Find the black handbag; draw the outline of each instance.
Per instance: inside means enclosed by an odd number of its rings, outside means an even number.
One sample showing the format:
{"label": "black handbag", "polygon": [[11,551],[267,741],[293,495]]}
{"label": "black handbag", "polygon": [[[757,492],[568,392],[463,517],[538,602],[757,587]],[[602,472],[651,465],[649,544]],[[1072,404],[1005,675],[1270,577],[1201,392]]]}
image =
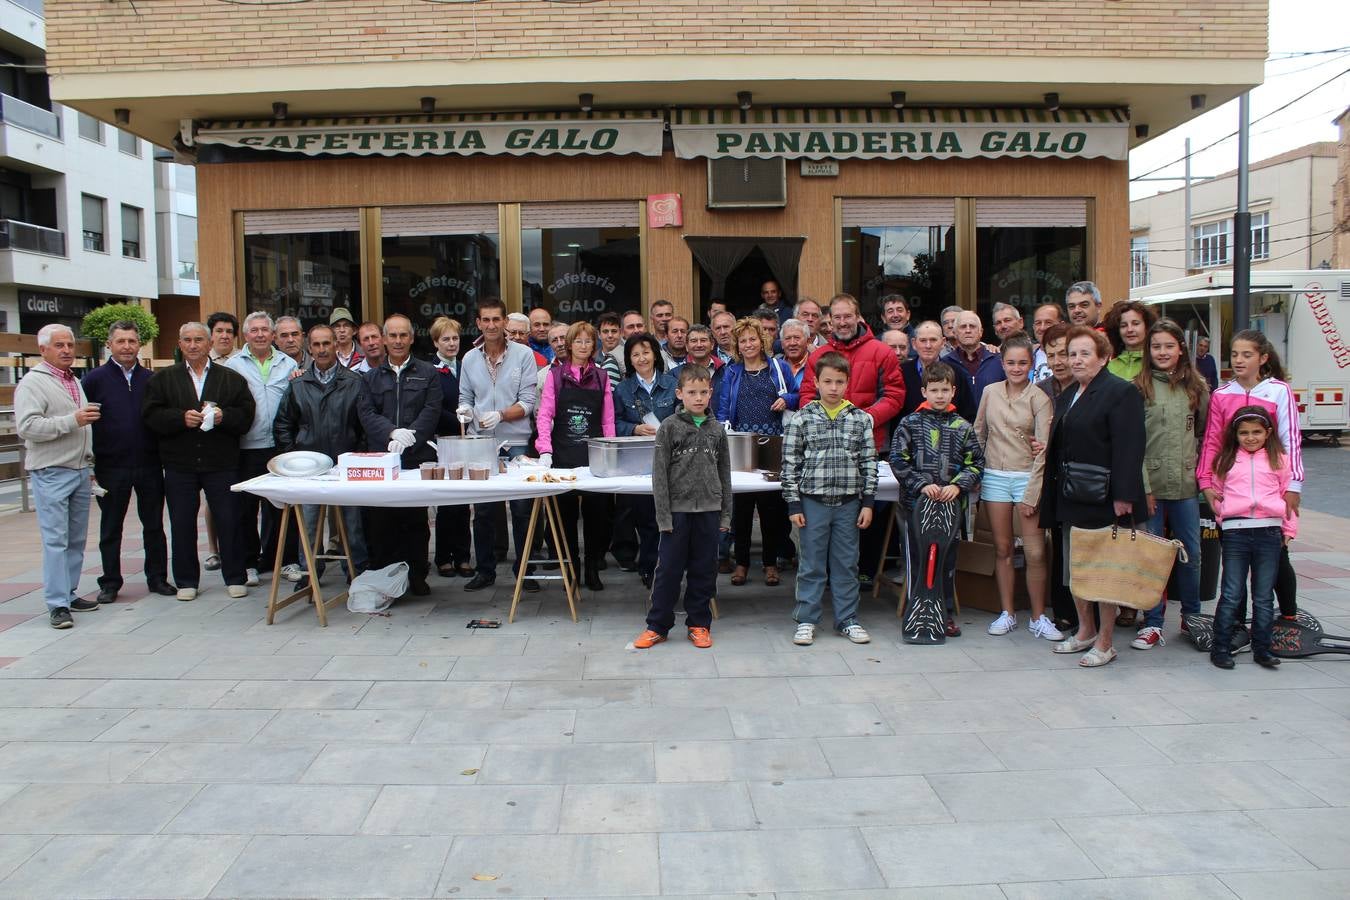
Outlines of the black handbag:
{"label": "black handbag", "polygon": [[1110,468],[1088,463],[1066,461],[1061,463],[1060,474],[1060,490],[1063,497],[1073,502],[1086,505],[1103,505],[1110,499]]}

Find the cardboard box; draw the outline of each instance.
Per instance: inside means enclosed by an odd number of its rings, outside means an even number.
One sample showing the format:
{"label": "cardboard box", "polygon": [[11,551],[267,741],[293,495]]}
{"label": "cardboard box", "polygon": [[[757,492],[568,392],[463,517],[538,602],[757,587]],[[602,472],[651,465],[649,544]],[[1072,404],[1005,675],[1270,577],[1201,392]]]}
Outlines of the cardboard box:
{"label": "cardboard box", "polygon": [[[956,582],[956,596],[961,609],[977,609],[997,614],[1001,609],[997,584],[994,574],[996,554],[993,542],[977,541],[961,541],[958,548]],[[1020,565],[1022,558],[1020,553],[1014,555],[1014,610],[1030,609],[1025,580],[1025,569]]]}
{"label": "cardboard box", "polygon": [[392,481],[399,478],[401,469],[400,454],[393,452],[349,452],[340,454],[337,465],[340,480],[350,482]]}

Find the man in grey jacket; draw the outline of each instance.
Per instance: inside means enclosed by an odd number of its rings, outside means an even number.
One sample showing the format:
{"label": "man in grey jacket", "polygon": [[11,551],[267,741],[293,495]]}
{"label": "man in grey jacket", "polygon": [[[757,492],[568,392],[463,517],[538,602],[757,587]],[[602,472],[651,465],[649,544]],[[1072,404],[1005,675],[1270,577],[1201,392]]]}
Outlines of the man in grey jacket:
{"label": "man in grey jacket", "polygon": [[42,361],[22,378],[15,391],[15,414],[18,434],[25,442],[25,466],[31,476],[43,549],[43,575],[44,595],[52,628],[67,629],[74,625],[71,610],[83,612],[98,609],[97,601],[75,597],[83,564],[90,506],[93,455],[91,423],[99,420],[99,407],[88,403],[78,380],[71,371],[75,358],[75,338],[70,328],[52,323],[42,328],[36,336]]}

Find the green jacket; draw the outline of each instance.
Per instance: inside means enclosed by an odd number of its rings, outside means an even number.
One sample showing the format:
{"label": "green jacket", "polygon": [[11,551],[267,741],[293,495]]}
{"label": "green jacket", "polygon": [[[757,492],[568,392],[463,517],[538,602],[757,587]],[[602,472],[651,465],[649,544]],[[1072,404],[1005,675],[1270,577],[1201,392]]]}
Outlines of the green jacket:
{"label": "green jacket", "polygon": [[1193,413],[1190,408],[1189,397],[1183,387],[1169,385],[1166,374],[1154,371],[1154,399],[1145,406],[1146,441],[1144,467],[1145,490],[1159,500],[1177,500],[1195,497],[1198,493],[1196,474],[1199,442],[1204,433],[1209,404],[1209,391],[1204,390],[1198,409]]}
{"label": "green jacket", "polygon": [[1133,381],[1142,370],[1143,350],[1124,350],[1108,362],[1107,367],[1109,372],[1127,381]]}

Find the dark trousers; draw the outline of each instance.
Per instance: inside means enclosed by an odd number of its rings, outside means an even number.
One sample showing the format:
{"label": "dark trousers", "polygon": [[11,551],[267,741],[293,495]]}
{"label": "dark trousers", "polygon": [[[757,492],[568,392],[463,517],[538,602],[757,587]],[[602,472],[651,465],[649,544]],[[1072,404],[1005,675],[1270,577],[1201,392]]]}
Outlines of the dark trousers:
{"label": "dark trousers", "polygon": [[450,564],[468,564],[471,558],[470,529],[470,507],[466,505],[438,506],[436,515],[435,528],[436,545],[435,554],[435,565],[440,566]]}
{"label": "dark trousers", "polygon": [[619,496],[615,500],[610,550],[617,561],[624,562],[635,560],[639,554],[641,537],[636,519],[633,501],[641,498],[626,496]]}
{"label": "dark trousers", "polygon": [[164,487],[171,528],[173,582],[179,588],[198,588],[200,579],[197,520],[199,509],[199,492],[204,492],[209,511],[216,525],[221,561],[221,574],[226,585],[244,585],[246,578],[246,566],[239,540],[238,496],[229,489],[237,479],[237,471],[193,472],[165,468]]}
{"label": "dark trousers", "polygon": [[[886,520],[890,514],[891,502],[882,501],[874,504],[872,524],[860,533],[858,569],[859,574],[869,578],[873,577],[884,553],[890,551],[891,547],[883,547],[886,529]],[[891,543],[895,550],[894,555],[898,557],[898,534],[899,528],[891,534]]]}
{"label": "dark trousers", "polygon": [[[1297,577],[1289,557],[1288,547],[1281,545],[1273,588],[1282,617],[1293,618],[1297,613]],[[1245,583],[1236,606],[1235,619],[1239,622],[1246,622],[1248,609]],[[1224,552],[1223,557],[1226,572],[1227,556]],[[1227,541],[1228,533],[1222,535],[1222,541]],[[1226,588],[1228,581],[1224,580],[1222,584]],[[1235,533],[1243,531],[1239,528]]]}
{"label": "dark trousers", "polygon": [[[474,505],[472,527],[476,569],[478,573],[495,579],[497,560],[495,542],[495,532],[502,515],[502,504],[498,502]],[[528,527],[533,501],[527,499],[509,501],[513,542],[518,566],[525,562],[524,541]],[[536,527],[536,536],[547,531],[546,520],[541,511]]]}
{"label": "dark trousers", "polygon": [[1279,570],[1282,546],[1282,534],[1279,526],[1226,530],[1223,536],[1223,568],[1221,593],[1214,621],[1214,640],[1211,656],[1220,659],[1231,656],[1232,632],[1238,620],[1238,609],[1245,601],[1248,576],[1251,582],[1252,620],[1252,653],[1258,657],[1270,655],[1274,613],[1273,594]]}
{"label": "dark trousers", "polygon": [[157,466],[135,467],[102,467],[95,465],[95,476],[99,485],[107,491],[106,495],[97,499],[100,510],[100,552],[102,560],[102,573],[98,580],[99,588],[118,590],[123,584],[120,561],[124,523],[133,491],[136,497],[137,512],[142,526],[145,577],[148,585],[167,580],[167,541],[163,523],[164,509],[164,471]]}
{"label": "dark trousers", "polygon": [[410,578],[426,579],[428,571],[428,550],[430,531],[426,506],[408,508],[386,507],[367,507],[367,521],[369,526],[366,533],[369,568],[378,569],[400,562],[408,562]]}
{"label": "dark trousers", "polygon": [[[597,565],[602,559],[610,543],[614,501],[613,495],[608,494],[582,491],[558,495],[556,499],[569,552],[574,563],[583,558],[588,567]],[[583,519],[584,558],[579,554],[577,520],[579,512]]]}
{"label": "dark trousers", "polygon": [[733,502],[734,560],[737,566],[749,567],[754,512],[758,508],[762,541],[762,557],[765,566],[777,566],[783,544],[787,542],[788,521],[786,504],[780,491],[762,491],[734,495]]}
{"label": "dark trousers", "polygon": [[1073,628],[1078,628],[1079,620],[1072,594],[1067,584],[1066,573],[1067,564],[1062,558],[1065,546],[1063,526],[1055,525],[1052,529],[1052,557],[1049,563],[1050,577],[1050,587],[1049,591],[1054,619],[1068,621]]}
{"label": "dark trousers", "polygon": [[617,505],[625,505],[629,508],[638,539],[638,546],[636,558],[639,575],[651,575],[657,565],[660,534],[656,523],[654,499],[650,494],[641,496],[622,496],[617,499]]}
{"label": "dark trousers", "polygon": [[686,581],[684,600],[687,627],[711,627],[711,601],[716,592],[716,566],[720,513],[715,511],[698,513],[676,512],[672,514],[673,530],[660,536],[657,564],[654,573],[647,628],[665,636],[674,625],[676,604],[682,579]]}
{"label": "dark trousers", "polygon": [[[244,492],[236,495],[239,501],[238,507],[239,537],[246,568],[254,568],[263,573],[273,569],[279,534],[280,519],[279,510],[270,502],[252,493]],[[267,463],[278,453],[274,448],[244,449],[240,451],[238,476],[240,480],[245,480],[267,473]],[[217,520],[216,524],[219,535],[222,524]]]}

